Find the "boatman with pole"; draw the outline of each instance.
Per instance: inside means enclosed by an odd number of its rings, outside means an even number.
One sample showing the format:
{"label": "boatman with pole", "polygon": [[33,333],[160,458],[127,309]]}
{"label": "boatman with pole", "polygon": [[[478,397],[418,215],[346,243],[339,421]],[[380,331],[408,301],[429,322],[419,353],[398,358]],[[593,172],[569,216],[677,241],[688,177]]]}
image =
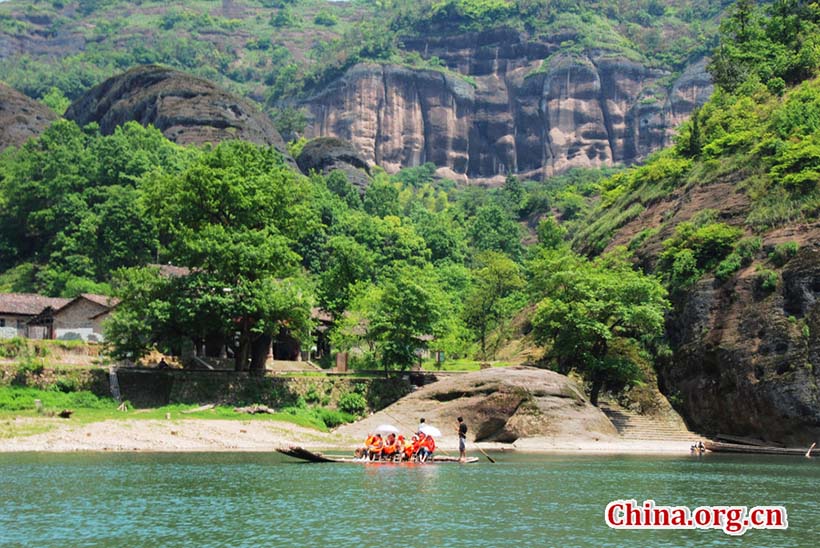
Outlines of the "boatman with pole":
{"label": "boatman with pole", "polygon": [[457,427],[459,442],[459,454],[460,452],[459,461],[462,463],[466,461],[466,442],[467,426],[464,422],[463,417],[459,416],[457,419]]}

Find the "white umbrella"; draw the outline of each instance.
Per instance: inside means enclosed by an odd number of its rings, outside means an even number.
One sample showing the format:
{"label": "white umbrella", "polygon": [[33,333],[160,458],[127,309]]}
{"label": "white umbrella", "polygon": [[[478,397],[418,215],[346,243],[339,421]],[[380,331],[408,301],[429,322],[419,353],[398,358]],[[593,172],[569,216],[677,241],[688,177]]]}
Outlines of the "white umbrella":
{"label": "white umbrella", "polygon": [[425,434],[431,436],[435,438],[437,437],[441,437],[442,435],[441,431],[437,428],[433,426],[426,424],[420,426],[419,430]]}
{"label": "white umbrella", "polygon": [[399,429],[392,425],[388,424],[383,424],[376,428],[375,432],[388,434],[390,433],[399,434]]}

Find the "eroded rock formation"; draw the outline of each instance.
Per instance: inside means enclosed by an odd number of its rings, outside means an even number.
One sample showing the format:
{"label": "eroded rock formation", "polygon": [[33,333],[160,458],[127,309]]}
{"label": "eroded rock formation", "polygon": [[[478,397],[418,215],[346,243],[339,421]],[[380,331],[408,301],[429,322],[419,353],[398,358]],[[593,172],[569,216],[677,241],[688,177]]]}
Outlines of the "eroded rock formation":
{"label": "eroded rock formation", "polygon": [[356,150],[351,143],[332,137],[321,137],[308,142],[304,147],[296,160],[298,167],[305,175],[313,171],[326,175],[332,171],[337,170],[344,172],[349,182],[363,192],[369,183],[370,169],[366,161]]}
{"label": "eroded rock formation", "polygon": [[565,52],[559,45],[572,35],[553,36],[550,40],[531,40],[514,31],[504,29],[476,34],[405,41],[405,48],[442,59],[448,70],[419,70],[388,64],[359,64],[302,104],[312,116],[308,134],[339,137],[351,141],[367,160],[390,171],[427,162],[436,163],[440,175],[461,180],[501,182],[509,172],[536,180],[573,167],[596,167],[636,161],[670,143],[674,128],[711,95],[712,87],[703,61],[691,65],[678,77],[608,53],[575,54]]}
{"label": "eroded rock formation", "polygon": [[32,137],[36,137],[50,125],[53,121],[57,119],[57,115],[46,106],[25,96],[12,88],[0,83],[0,151],[9,146],[19,146]]}
{"label": "eroded rock formation", "polygon": [[[684,292],[673,296],[675,308],[667,323],[667,333],[674,352],[670,360],[662,365],[659,375],[663,392],[678,405],[691,429],[709,435],[720,433],[761,438],[767,441],[803,446],[820,439],[820,257],[820,222],[783,227],[761,234],[763,247],[753,262],[722,284],[709,275]],[[751,207],[749,198],[730,178],[706,185],[696,185],[677,191],[653,204],[618,231],[610,246],[625,245],[644,228],[659,228],[635,252],[642,266],[650,270],[662,248],[662,242],[673,235],[674,227],[704,210],[715,210],[721,221],[743,228]],[[767,258],[775,245],[795,241],[800,247],[798,253],[780,270],[776,289],[768,290],[762,287],[758,269],[778,269]]]}
{"label": "eroded rock formation", "polygon": [[118,126],[133,119],[143,125],[151,124],[160,129],[167,138],[181,144],[217,143],[224,140],[239,139],[263,145],[271,145],[287,155],[284,143],[269,117],[260,111],[252,102],[232,94],[205,80],[174,70],[157,66],[141,66],[109,79],[88,91],[70,106],[65,116],[81,125],[96,121],[104,134],[109,134]]}
{"label": "eroded rock formation", "polygon": [[469,426],[468,439],[476,441],[493,441],[510,443],[522,438],[543,437],[585,439],[618,435],[608,418],[598,409],[590,404],[579,386],[567,377],[551,371],[527,367],[508,367],[490,369],[442,379],[407,396],[387,408],[356,423],[342,427],[337,431],[362,439],[382,423],[392,423],[409,433],[418,423],[419,417],[425,417],[428,423],[438,426],[445,430],[454,423],[455,416],[463,416]]}

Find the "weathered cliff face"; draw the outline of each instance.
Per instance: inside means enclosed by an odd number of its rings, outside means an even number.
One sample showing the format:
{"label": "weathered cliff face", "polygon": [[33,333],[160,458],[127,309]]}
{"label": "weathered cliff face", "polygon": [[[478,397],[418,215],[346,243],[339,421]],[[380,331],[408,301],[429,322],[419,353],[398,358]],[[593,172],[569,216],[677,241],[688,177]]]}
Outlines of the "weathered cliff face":
{"label": "weathered cliff face", "polygon": [[[707,276],[685,293],[674,298],[674,310],[667,324],[667,332],[673,351],[671,359],[660,368],[659,375],[662,391],[678,404],[691,429],[706,434],[733,434],[800,446],[809,444],[820,436],[820,241],[820,223],[784,227],[762,234],[763,248],[753,263],[722,284]],[[665,199],[655,203],[618,231],[610,246],[624,245],[642,229],[656,227],[661,229],[635,252],[643,265],[650,268],[662,249],[662,242],[671,236],[675,226],[705,209],[717,210],[720,221],[742,227],[750,209],[749,199],[730,179],[706,185],[697,185],[676,191]],[[775,245],[793,241],[801,245],[798,253],[781,269],[777,289],[768,292],[759,284],[758,267],[777,269],[766,258]]]}
{"label": "weathered cliff face", "polygon": [[104,134],[112,133],[116,127],[132,119],[143,125],[151,124],[160,129],[167,138],[180,144],[217,143],[224,140],[239,139],[263,145],[272,145],[287,156],[284,142],[268,116],[263,113],[251,102],[232,94],[205,80],[174,70],[156,66],[141,66],[109,79],[90,90],[74,102],[64,116],[82,125],[96,121]]}
{"label": "weathered cliff face", "polygon": [[716,287],[713,279],[705,279],[688,293],[669,331],[680,338],[673,362],[663,373],[666,388],[685,402],[686,414],[699,430],[708,433],[727,433],[752,436],[792,445],[807,445],[820,436],[820,390],[818,386],[820,362],[820,307],[816,304],[820,291],[820,250],[805,249],[787,265],[783,273],[782,288],[770,295],[762,293],[755,280],[754,266],[740,273],[733,287]]}
{"label": "weathered cliff face", "polygon": [[57,118],[56,114],[43,104],[29,98],[0,82],[0,151],[9,146],[19,146],[32,137],[36,137],[50,125]]}
{"label": "weathered cliff face", "polygon": [[336,136],[351,141],[367,160],[392,171],[426,162],[436,163],[440,175],[462,180],[501,182],[509,172],[536,180],[573,167],[595,167],[634,162],[669,143],[675,127],[711,95],[712,87],[702,61],[691,66],[670,84],[668,73],[601,52],[585,55],[561,52],[559,44],[572,36],[554,36],[551,41],[532,41],[510,29],[443,39],[406,41],[405,48],[442,59],[449,71],[418,70],[387,64],[359,64],[304,103],[311,116],[308,134]]}

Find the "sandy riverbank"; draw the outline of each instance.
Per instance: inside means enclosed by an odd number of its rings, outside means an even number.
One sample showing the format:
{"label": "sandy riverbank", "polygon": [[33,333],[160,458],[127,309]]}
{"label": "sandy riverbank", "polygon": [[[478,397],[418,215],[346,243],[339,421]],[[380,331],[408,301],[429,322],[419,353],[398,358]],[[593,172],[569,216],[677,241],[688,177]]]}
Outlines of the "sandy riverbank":
{"label": "sandy riverbank", "polygon": [[[353,450],[361,441],[338,433],[325,433],[283,422],[185,419],[181,420],[113,420],[82,424],[75,424],[57,419],[16,418],[9,421],[12,434],[16,431],[23,434],[0,439],[0,452],[62,452],[95,451],[129,452],[133,451],[158,452],[271,451],[278,447],[294,445],[315,449]],[[690,442],[671,441],[629,440],[617,438],[592,439],[530,438],[519,440],[513,444],[478,444],[485,450],[510,450],[551,453],[688,454]],[[443,451],[457,452],[456,436],[445,436],[437,443]],[[26,431],[48,429],[44,432],[26,435]],[[476,444],[469,444],[474,452]]]}

